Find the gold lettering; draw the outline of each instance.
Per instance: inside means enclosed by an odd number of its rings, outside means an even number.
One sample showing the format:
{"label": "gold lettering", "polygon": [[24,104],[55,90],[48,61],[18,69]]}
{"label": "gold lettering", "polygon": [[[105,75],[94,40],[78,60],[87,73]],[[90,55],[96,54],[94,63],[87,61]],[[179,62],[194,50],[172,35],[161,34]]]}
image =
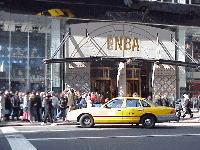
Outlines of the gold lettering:
{"label": "gold lettering", "polygon": [[120,40],[119,41],[118,36],[115,36],[115,50],[117,50],[117,46],[118,44],[121,51],[122,49],[122,42],[123,36],[120,36]]}
{"label": "gold lettering", "polygon": [[[131,48],[131,38],[127,36],[124,36],[124,50],[130,50]],[[128,43],[128,48],[127,46]],[[128,41],[127,42],[127,40],[128,40]]]}
{"label": "gold lettering", "polygon": [[139,38],[135,37],[133,39],[132,51],[134,51],[136,47],[137,51],[139,51],[139,46],[138,39]]}
{"label": "gold lettering", "polygon": [[107,46],[108,50],[112,50],[113,48],[113,41],[112,36],[108,36],[107,41]]}

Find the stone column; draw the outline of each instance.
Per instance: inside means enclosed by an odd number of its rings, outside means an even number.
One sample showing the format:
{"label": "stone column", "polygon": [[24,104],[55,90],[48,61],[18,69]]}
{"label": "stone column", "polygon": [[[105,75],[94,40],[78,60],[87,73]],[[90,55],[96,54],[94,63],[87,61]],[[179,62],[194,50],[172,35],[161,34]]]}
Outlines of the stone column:
{"label": "stone column", "polygon": [[118,92],[118,96],[126,96],[126,63],[120,62],[119,65],[118,69],[117,82]]}
{"label": "stone column", "polygon": [[[57,48],[60,44],[61,39],[60,38],[60,19],[54,18],[53,20],[52,18],[52,22],[51,24],[52,28],[51,35],[51,56],[53,55]],[[51,65],[51,70],[52,68],[51,75],[51,88],[52,86],[51,90],[55,90],[53,91],[60,93],[60,65],[59,63],[55,63]],[[55,58],[60,58],[60,50],[54,58],[57,59]]]}
{"label": "stone column", "polygon": [[[185,67],[179,66],[177,66],[176,69],[177,86],[176,87],[176,98],[180,98],[183,93],[186,92],[186,76]],[[176,28],[175,37],[176,42],[177,40],[178,46],[179,44],[182,48],[182,51],[185,51],[185,28],[183,27],[178,27]],[[175,52],[175,57],[176,61],[181,61],[185,62],[185,54],[181,52],[181,51],[176,45]]]}

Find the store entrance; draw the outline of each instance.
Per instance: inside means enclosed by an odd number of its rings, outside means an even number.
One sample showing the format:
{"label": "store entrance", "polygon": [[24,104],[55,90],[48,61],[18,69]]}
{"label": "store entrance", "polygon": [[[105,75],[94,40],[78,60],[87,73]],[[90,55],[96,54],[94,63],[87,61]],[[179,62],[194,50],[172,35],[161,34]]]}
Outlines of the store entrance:
{"label": "store entrance", "polygon": [[96,81],[93,86],[92,89],[92,91],[95,91],[99,93],[97,94],[101,94],[105,97],[103,98],[107,98],[111,99],[111,93],[112,95],[111,91],[111,87],[112,83],[111,85],[111,80],[96,80]]}
{"label": "store entrance", "polygon": [[139,80],[127,80],[126,83],[126,87],[127,91],[126,89],[127,93],[127,96],[132,96],[133,94],[133,93],[137,92],[135,93],[140,94],[140,89],[139,91],[140,87]]}

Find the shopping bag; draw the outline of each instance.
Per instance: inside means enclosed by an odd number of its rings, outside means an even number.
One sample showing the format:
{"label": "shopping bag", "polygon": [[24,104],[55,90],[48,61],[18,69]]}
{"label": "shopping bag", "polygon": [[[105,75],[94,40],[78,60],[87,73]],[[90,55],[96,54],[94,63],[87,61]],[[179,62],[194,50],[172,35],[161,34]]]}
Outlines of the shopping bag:
{"label": "shopping bag", "polygon": [[28,112],[23,112],[23,120],[28,120]]}

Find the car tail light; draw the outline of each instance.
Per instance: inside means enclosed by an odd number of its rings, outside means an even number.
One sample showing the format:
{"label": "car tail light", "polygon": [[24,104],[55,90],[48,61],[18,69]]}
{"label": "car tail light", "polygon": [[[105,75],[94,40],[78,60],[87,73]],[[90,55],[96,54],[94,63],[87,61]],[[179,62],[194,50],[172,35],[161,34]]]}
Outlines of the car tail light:
{"label": "car tail light", "polygon": [[171,114],[175,114],[176,113],[174,109],[172,112],[171,110]]}

